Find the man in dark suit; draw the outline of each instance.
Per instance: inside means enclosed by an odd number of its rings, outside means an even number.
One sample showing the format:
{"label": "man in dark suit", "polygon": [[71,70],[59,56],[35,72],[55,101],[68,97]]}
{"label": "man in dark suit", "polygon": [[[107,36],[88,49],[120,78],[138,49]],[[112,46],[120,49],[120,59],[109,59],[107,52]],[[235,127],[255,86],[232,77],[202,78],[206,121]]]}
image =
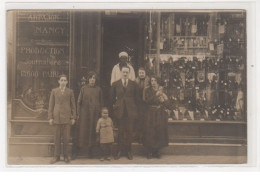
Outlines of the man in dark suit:
{"label": "man in dark suit", "polygon": [[55,148],[54,157],[51,161],[50,163],[53,164],[58,161],[60,160],[61,146],[61,138],[63,138],[63,147],[64,161],[67,163],[71,162],[70,161],[68,155],[68,145],[70,134],[70,125],[74,125],[76,117],[76,111],[74,95],[72,90],[66,87],[67,83],[68,83],[66,75],[61,75],[59,78],[59,87],[52,90],[51,93],[49,103],[48,116],[50,125],[54,125],[55,127],[55,131],[54,135],[55,139]]}
{"label": "man in dark suit", "polygon": [[131,150],[132,137],[133,123],[135,118],[136,120],[137,116],[137,105],[139,97],[138,92],[138,88],[137,84],[133,81],[129,79],[130,68],[127,66],[123,66],[121,69],[121,79],[113,83],[111,89],[111,102],[113,105],[113,110],[114,116],[117,121],[118,125],[118,151],[115,157],[115,159],[119,159],[121,156],[122,151],[125,149],[127,156],[129,160],[132,160],[133,158]]}

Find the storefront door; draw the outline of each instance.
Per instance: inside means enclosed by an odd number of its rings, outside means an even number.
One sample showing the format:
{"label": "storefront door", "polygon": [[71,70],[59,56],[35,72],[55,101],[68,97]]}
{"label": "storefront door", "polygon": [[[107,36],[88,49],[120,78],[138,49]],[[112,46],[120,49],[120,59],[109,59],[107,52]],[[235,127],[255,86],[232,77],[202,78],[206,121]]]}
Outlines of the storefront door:
{"label": "storefront door", "polygon": [[142,34],[142,29],[141,24],[139,19],[135,17],[134,18],[128,17],[104,17],[102,21],[103,33],[103,56],[101,64],[101,68],[100,73],[101,77],[101,86],[104,93],[104,97],[105,105],[108,105],[109,91],[110,87],[111,73],[113,68],[119,61],[118,54],[122,51],[126,51],[129,56],[129,61],[137,72],[138,67],[143,59],[141,56],[143,52],[142,47],[143,47]]}

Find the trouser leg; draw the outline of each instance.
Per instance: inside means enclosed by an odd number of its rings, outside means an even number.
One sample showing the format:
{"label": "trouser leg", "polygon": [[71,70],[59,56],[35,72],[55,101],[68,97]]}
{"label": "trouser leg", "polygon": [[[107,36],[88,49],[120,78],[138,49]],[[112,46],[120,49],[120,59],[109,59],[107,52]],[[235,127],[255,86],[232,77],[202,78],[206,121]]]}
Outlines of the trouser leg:
{"label": "trouser leg", "polygon": [[70,126],[69,124],[65,124],[64,126],[63,124],[63,148],[64,156],[67,157],[68,155],[68,147],[70,135]]}
{"label": "trouser leg", "polygon": [[125,126],[124,120],[120,120],[119,122],[118,133],[118,151],[123,151],[124,144],[125,138],[125,131],[124,124]]}
{"label": "trouser leg", "polygon": [[61,125],[57,124],[55,126],[55,136],[54,143],[55,143],[54,147],[55,151],[54,156],[58,157],[60,156],[61,146]]}
{"label": "trouser leg", "polygon": [[101,158],[105,157],[105,145],[106,144],[102,143],[100,145],[100,149],[101,153],[100,151],[101,155],[100,153]]}
{"label": "trouser leg", "polygon": [[126,117],[127,121],[127,122],[125,126],[125,137],[126,141],[125,144],[127,151],[131,151],[131,147],[133,135],[133,122],[127,118]]}

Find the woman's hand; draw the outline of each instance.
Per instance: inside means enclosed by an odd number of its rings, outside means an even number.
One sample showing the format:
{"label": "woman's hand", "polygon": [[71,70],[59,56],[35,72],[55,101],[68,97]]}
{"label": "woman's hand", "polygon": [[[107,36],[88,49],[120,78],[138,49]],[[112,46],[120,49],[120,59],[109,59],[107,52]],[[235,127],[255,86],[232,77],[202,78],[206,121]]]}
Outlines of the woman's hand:
{"label": "woman's hand", "polygon": [[162,103],[165,101],[163,97],[164,96],[159,96],[159,101]]}
{"label": "woman's hand", "polygon": [[49,121],[49,125],[53,125],[54,121],[55,120],[51,119]]}
{"label": "woman's hand", "polygon": [[71,121],[71,125],[74,125],[76,121],[77,120],[73,119]]}

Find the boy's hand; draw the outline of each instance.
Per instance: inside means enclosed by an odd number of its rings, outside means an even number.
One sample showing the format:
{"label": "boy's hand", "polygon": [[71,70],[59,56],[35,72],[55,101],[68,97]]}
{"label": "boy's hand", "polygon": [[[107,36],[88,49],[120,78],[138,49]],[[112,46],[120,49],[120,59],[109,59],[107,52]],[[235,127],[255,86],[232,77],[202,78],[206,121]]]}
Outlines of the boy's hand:
{"label": "boy's hand", "polygon": [[52,119],[49,120],[49,125],[53,125],[54,120]]}
{"label": "boy's hand", "polygon": [[77,120],[73,119],[71,121],[71,125],[74,125],[76,121]]}

